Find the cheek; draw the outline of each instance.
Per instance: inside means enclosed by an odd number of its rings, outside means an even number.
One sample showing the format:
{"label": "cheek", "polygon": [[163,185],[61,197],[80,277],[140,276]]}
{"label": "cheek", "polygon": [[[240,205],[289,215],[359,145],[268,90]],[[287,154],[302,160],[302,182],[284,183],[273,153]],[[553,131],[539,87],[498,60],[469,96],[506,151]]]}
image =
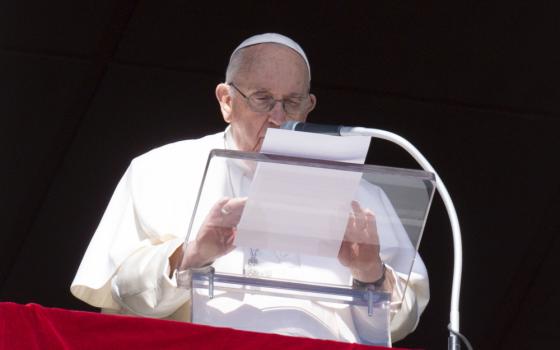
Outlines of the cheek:
{"label": "cheek", "polygon": [[244,133],[249,137],[254,137],[252,138],[258,137],[260,133],[263,128],[263,122],[265,122],[265,120],[260,116],[248,116],[243,122],[243,126],[245,131]]}
{"label": "cheek", "polygon": [[238,136],[236,141],[239,147],[246,151],[254,151],[261,137],[264,137],[265,131],[263,125],[264,119],[260,116],[254,116],[246,114],[243,118],[236,118],[231,124],[232,128],[234,128],[234,134]]}
{"label": "cheek", "polygon": [[288,118],[289,120],[301,122],[305,122],[307,118],[307,115],[298,115],[296,116],[292,116]]}

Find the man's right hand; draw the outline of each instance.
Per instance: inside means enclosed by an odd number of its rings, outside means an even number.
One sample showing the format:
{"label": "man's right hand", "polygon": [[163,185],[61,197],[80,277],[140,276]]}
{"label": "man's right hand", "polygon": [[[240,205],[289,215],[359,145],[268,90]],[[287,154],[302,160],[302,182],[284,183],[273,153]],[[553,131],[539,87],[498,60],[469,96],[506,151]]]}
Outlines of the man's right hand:
{"label": "man's right hand", "polygon": [[178,267],[179,271],[190,268],[196,268],[208,265],[220,257],[232,251],[235,247],[233,244],[235,237],[236,229],[242,214],[247,198],[226,198],[221,199],[214,204],[201,226],[195,240],[186,245],[182,245],[177,251],[181,253],[182,257]]}

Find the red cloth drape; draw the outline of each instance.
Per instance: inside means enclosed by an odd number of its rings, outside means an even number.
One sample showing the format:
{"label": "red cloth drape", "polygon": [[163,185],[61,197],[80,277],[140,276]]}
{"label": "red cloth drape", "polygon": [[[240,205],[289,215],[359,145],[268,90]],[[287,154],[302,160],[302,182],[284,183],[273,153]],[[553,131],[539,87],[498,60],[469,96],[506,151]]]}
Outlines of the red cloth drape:
{"label": "red cloth drape", "polygon": [[0,349],[115,349],[122,350],[131,349],[138,350],[147,349],[250,350],[256,349],[275,350],[297,349],[302,350],[312,349],[327,350],[341,349],[346,350],[370,350],[384,348],[337,342],[242,331],[226,328],[212,327],[181,322],[136,317],[122,316],[44,307],[36,304],[22,305],[3,301],[0,305]]}

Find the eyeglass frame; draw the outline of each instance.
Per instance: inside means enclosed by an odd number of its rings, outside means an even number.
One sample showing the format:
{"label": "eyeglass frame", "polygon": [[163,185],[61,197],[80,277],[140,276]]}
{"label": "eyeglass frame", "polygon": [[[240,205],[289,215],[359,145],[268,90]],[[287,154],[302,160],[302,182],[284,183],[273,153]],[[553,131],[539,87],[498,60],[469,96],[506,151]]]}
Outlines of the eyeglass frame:
{"label": "eyeglass frame", "polygon": [[301,109],[296,112],[291,112],[286,109],[286,105],[287,99],[275,99],[271,94],[267,92],[270,96],[270,101],[268,109],[264,110],[258,110],[252,102],[251,97],[258,93],[262,93],[259,90],[249,95],[242,92],[236,84],[232,82],[225,83],[232,87],[246,100],[247,104],[253,112],[260,113],[267,113],[273,110],[277,102],[280,102],[284,111],[288,115],[296,115],[305,113],[305,107],[308,107],[310,105],[304,106],[304,100],[309,101],[310,94],[309,93],[304,97],[301,98],[302,100],[300,104]]}

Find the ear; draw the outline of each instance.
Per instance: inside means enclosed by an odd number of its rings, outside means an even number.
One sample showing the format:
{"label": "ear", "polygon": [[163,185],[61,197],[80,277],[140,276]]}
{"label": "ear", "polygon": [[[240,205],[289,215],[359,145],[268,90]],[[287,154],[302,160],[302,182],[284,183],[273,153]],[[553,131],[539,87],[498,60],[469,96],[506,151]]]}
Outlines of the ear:
{"label": "ear", "polygon": [[220,103],[220,108],[224,121],[229,124],[231,121],[231,107],[232,99],[230,94],[230,90],[228,85],[224,83],[221,83],[217,85],[215,92],[219,105]]}
{"label": "ear", "polygon": [[309,97],[311,103],[306,115],[306,118],[304,119],[307,119],[307,114],[314,110],[315,106],[316,106],[317,100],[316,96],[314,94],[310,94]]}

